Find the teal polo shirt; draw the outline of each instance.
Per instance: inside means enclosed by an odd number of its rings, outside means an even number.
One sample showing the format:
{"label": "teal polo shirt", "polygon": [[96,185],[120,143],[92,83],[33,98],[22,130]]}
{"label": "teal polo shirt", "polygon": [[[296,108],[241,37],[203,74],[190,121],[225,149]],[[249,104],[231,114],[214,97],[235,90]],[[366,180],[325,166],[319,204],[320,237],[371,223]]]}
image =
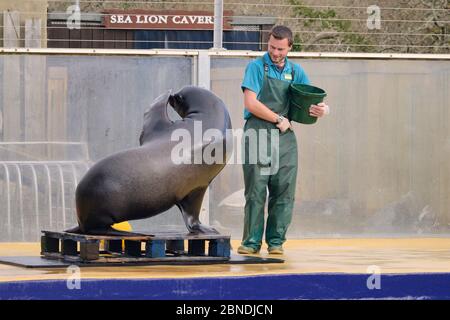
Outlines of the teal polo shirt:
{"label": "teal polo shirt", "polygon": [[[292,75],[292,68],[294,68],[294,79],[293,83],[300,84],[310,84],[309,78],[299,64],[292,62],[286,57],[284,69],[281,70],[272,62],[268,53],[266,52],[262,58],[255,59],[247,65],[241,86],[242,92],[245,89],[249,89],[257,94],[257,98],[259,99],[259,94],[263,84],[264,74],[264,61],[268,66],[268,77],[290,82]],[[244,106],[244,119],[247,119],[252,115]]]}

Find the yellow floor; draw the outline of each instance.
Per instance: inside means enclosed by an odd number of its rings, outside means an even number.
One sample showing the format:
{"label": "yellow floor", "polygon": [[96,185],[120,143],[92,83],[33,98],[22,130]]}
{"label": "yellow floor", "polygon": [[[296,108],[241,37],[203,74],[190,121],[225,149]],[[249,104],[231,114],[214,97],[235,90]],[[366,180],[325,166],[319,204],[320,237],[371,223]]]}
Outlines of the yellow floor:
{"label": "yellow floor", "polygon": [[[377,266],[381,273],[413,273],[450,272],[450,238],[416,238],[412,239],[321,239],[289,240],[285,246],[286,253],[282,256],[286,263],[280,264],[237,265],[228,264],[218,265],[184,266],[151,266],[89,267],[81,269],[81,278],[88,279],[173,278],[239,276],[270,274],[332,273],[372,273],[370,266]],[[9,281],[34,280],[65,279],[69,276],[64,268],[38,269],[30,269],[0,264],[0,282]],[[0,256],[38,256],[40,251],[40,243],[0,243]],[[239,245],[239,241],[231,241],[235,250]],[[260,256],[269,256],[264,247]]]}

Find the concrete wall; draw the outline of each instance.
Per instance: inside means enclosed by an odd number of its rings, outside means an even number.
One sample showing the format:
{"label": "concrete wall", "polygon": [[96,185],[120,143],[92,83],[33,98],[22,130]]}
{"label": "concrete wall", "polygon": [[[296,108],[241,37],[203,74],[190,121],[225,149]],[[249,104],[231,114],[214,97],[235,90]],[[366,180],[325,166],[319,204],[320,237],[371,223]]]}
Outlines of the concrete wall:
{"label": "concrete wall", "polygon": [[[304,237],[380,234],[388,235],[411,234],[436,234],[449,233],[450,213],[450,167],[447,162],[450,157],[450,110],[449,84],[450,66],[448,61],[294,59],[305,69],[313,84],[325,89],[328,94],[326,101],[331,107],[331,114],[312,125],[293,124],[299,145],[299,172],[293,221],[289,233],[291,237]],[[215,183],[210,195],[215,208],[211,210],[218,225],[240,238],[244,203],[242,170],[240,165],[229,165]],[[222,97],[231,111],[234,128],[242,128],[243,98],[240,87],[245,67],[251,59],[237,58],[214,58],[211,64],[212,90]]]}

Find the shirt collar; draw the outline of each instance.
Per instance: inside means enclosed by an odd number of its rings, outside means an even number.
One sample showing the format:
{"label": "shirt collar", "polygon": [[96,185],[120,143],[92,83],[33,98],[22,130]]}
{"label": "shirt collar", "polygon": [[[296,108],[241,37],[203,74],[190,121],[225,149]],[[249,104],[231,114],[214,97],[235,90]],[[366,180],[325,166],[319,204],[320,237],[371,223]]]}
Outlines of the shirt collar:
{"label": "shirt collar", "polygon": [[[266,63],[270,66],[274,68],[275,70],[279,70],[277,66],[271,60],[268,52],[267,51],[263,57],[264,59],[265,64]],[[291,65],[289,61],[287,56],[285,59],[285,65],[282,71],[283,72],[290,72],[291,66]]]}

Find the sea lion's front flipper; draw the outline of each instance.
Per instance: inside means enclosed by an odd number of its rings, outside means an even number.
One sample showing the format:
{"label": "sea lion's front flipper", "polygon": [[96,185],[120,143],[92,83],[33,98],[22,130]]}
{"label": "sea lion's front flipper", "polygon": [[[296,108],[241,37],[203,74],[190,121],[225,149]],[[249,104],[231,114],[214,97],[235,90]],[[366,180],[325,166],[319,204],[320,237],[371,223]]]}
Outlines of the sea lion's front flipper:
{"label": "sea lion's front flipper", "polygon": [[154,132],[162,131],[163,130],[171,125],[172,125],[172,121],[169,119],[167,111],[169,100],[171,97],[171,90],[166,93],[161,95],[155,99],[149,109],[145,111],[143,128],[140,135],[139,139],[140,145],[143,145],[146,141],[150,140]]}
{"label": "sea lion's front flipper", "polygon": [[217,230],[211,227],[204,225],[199,221],[199,217],[202,203],[204,195],[206,191],[207,187],[200,187],[202,188],[195,189],[182,200],[177,205],[180,209],[182,213],[186,226],[191,233],[214,234],[218,234]]}

